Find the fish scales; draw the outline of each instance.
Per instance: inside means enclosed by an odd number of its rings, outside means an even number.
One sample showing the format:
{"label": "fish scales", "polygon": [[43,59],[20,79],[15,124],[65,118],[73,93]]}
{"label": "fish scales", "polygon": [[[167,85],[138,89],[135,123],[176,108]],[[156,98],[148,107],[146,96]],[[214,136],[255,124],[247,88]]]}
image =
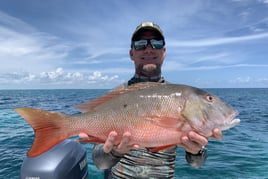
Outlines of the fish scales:
{"label": "fish scales", "polygon": [[[119,131],[123,132],[128,131],[133,132],[139,128],[140,130],[136,133],[141,135],[144,131],[148,131],[151,126],[151,121],[155,119],[157,120],[163,116],[166,117],[166,116],[176,118],[179,120],[179,113],[181,108],[180,106],[182,102],[178,99],[182,97],[181,96],[172,91],[171,94],[167,93],[165,89],[163,92],[154,92],[152,93],[151,89],[145,89],[141,91],[134,91],[128,94],[119,96],[116,100],[109,101],[98,108],[97,107],[95,113],[96,120],[99,125],[98,127],[94,127],[100,129],[104,126],[107,126],[107,121],[109,121],[110,130],[117,130],[122,127]],[[142,129],[141,126],[148,126],[148,128]],[[92,115],[92,111],[87,114],[84,115]],[[94,119],[90,118],[92,124]],[[100,123],[101,120],[104,123]],[[99,133],[94,135],[100,135]],[[110,125],[111,124],[117,124],[115,125]],[[145,118],[148,120],[143,120]]]}

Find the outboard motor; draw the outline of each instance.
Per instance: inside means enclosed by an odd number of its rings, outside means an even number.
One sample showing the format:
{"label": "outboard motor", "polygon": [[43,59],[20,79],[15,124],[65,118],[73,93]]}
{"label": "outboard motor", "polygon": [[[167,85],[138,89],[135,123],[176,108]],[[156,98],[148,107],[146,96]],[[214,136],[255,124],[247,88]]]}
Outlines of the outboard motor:
{"label": "outboard motor", "polygon": [[30,158],[29,156],[25,158],[21,167],[20,175],[20,179],[87,179],[88,175],[88,165],[86,151],[80,143],[67,139],[52,148],[48,151],[39,156]]}

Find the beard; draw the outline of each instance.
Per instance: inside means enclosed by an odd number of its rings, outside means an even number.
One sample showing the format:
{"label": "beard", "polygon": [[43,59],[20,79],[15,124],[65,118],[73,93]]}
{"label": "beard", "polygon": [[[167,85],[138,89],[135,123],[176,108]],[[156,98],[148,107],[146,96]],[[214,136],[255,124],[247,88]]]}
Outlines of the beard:
{"label": "beard", "polygon": [[144,65],[139,65],[137,69],[138,74],[142,75],[143,76],[150,77],[159,75],[161,72],[161,65],[159,64],[142,64]]}

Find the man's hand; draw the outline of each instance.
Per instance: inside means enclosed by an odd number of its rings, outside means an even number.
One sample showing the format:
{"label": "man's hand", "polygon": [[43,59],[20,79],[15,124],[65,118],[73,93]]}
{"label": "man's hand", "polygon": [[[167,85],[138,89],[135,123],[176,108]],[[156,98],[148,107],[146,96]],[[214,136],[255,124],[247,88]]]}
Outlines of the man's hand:
{"label": "man's hand", "polygon": [[[203,147],[207,145],[208,141],[209,140],[205,137],[200,135],[193,131],[189,131],[186,136],[182,136],[181,139],[182,143],[181,146],[185,148],[186,151],[193,154],[197,154]],[[213,132],[212,138],[214,138],[218,140],[220,140],[222,139],[222,135],[221,130],[217,129],[214,129]]]}
{"label": "man's hand", "polygon": [[[126,132],[123,134],[121,142],[118,145],[116,142],[118,137],[116,132],[114,131],[112,131],[108,136],[108,137],[105,142],[103,147],[103,151],[106,153],[110,153],[112,150],[119,154],[123,155],[123,154],[127,153],[132,149],[138,149],[139,147],[139,145],[133,144],[135,145],[131,144],[130,143],[131,134],[128,132]],[[80,133],[79,136],[80,138],[87,139],[88,137],[89,136],[85,133]]]}
{"label": "man's hand", "polygon": [[217,140],[221,140],[223,136],[222,135],[222,131],[219,129],[215,128],[213,131],[212,139],[213,138]]}
{"label": "man's hand", "polygon": [[117,133],[115,131],[111,131],[103,147],[104,152],[107,153],[111,152],[113,150],[120,154],[124,154],[129,152],[132,149],[138,149],[139,147],[140,146],[133,144],[135,145],[131,144],[130,143],[131,134],[129,132],[125,132],[123,135],[121,142],[117,145],[116,146]]}

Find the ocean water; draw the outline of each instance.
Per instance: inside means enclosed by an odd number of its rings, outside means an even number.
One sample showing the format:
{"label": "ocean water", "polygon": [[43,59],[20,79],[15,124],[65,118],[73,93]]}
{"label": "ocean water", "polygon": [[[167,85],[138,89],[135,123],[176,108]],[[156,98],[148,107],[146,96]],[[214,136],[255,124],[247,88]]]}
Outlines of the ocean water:
{"label": "ocean water", "polygon": [[[178,147],[176,163],[176,178],[213,178],[217,179],[238,178],[268,178],[268,89],[206,89],[236,108],[240,112],[239,116],[241,123],[233,129],[223,132],[224,137],[222,141],[210,140],[208,146],[207,145],[209,156],[203,167],[199,169],[195,169],[188,165],[184,157],[184,151]],[[0,179],[7,179],[19,178],[20,167],[33,140],[33,130],[13,109],[17,107],[32,107],[72,114],[79,113],[72,106],[96,98],[109,90],[0,90]],[[88,160],[89,178],[103,178],[103,172],[97,169],[93,164],[91,158],[92,144],[82,144],[87,150]]]}

